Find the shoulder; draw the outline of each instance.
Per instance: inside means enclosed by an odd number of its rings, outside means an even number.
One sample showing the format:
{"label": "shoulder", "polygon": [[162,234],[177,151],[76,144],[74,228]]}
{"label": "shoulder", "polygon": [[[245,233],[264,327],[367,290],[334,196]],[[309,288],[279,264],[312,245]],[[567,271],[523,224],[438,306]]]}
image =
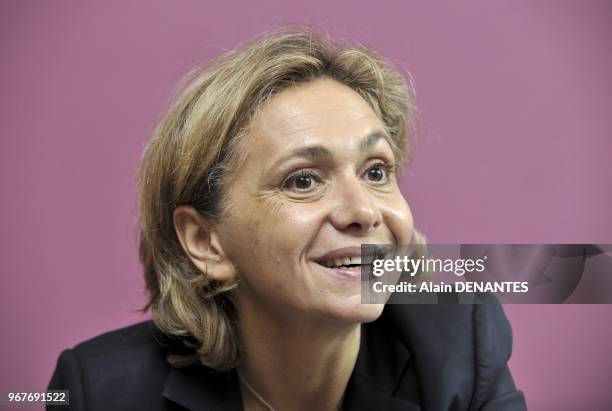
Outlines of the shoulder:
{"label": "shoulder", "polygon": [[445,409],[452,404],[464,404],[465,409],[480,409],[501,400],[512,403],[512,408],[506,408],[500,404],[497,409],[525,409],[522,393],[516,390],[507,363],[512,353],[512,330],[500,304],[437,304],[423,305],[387,305],[382,318],[388,328],[392,328],[396,336],[409,350],[423,394],[423,401],[429,405],[428,409]]}
{"label": "shoulder", "polygon": [[141,354],[145,352],[158,350],[161,348],[155,338],[153,324],[149,321],[145,321],[139,323],[107,332],[91,338],[76,345],[70,350],[76,355],[83,359],[91,359],[112,356],[118,356],[137,353]]}
{"label": "shoulder", "polygon": [[422,345],[451,345],[460,352],[472,352],[480,358],[496,359],[501,360],[510,356],[512,349],[512,330],[500,304],[399,304],[387,306],[383,315],[403,341],[418,348]]}
{"label": "shoulder", "polygon": [[113,377],[120,372],[121,378],[140,377],[154,371],[159,372],[167,371],[169,367],[165,362],[165,352],[161,345],[156,338],[152,322],[146,321],[99,335],[83,342],[68,350],[79,362],[83,371],[95,371],[98,377],[102,376]]}
{"label": "shoulder", "polygon": [[[145,399],[154,397],[146,394],[156,391],[161,391],[170,367],[165,360],[165,351],[156,338],[152,323],[147,321],[99,335],[62,352],[49,385],[49,389],[70,389],[71,409],[108,409],[109,405],[129,410],[132,404],[138,404],[141,408]],[[149,409],[158,409],[153,403]]]}

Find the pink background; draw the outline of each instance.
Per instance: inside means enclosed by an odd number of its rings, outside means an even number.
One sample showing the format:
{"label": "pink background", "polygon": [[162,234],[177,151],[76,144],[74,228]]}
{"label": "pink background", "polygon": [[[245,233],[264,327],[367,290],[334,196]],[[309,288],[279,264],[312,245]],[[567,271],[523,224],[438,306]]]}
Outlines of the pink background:
{"label": "pink background", "polygon": [[[145,302],[137,252],[135,174],[140,153],[175,84],[190,67],[280,23],[313,23],[343,38],[357,40],[382,52],[414,76],[420,109],[420,145],[402,186],[419,225],[431,242],[524,243],[612,243],[612,46],[612,3],[605,1],[448,1],[426,2],[305,1],[292,4],[280,0],[259,2],[151,2],[5,1],[0,4],[0,118],[1,256],[0,328],[2,332],[0,390],[45,388],[60,350],[101,332],[144,319],[135,311]],[[506,306],[514,331],[514,353],[511,363],[517,385],[524,390],[531,410],[612,410],[612,306]]]}

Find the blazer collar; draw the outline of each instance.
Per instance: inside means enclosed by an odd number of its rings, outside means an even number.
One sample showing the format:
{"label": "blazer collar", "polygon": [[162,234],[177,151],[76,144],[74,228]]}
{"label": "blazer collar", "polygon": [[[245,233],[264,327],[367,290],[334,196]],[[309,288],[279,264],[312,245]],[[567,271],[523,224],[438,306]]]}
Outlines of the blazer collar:
{"label": "blazer collar", "polygon": [[[396,394],[409,368],[410,352],[387,328],[380,319],[370,324],[364,325],[362,329],[361,344],[357,362],[348,384],[344,402],[346,410],[357,411],[377,409],[387,411],[419,411],[418,398],[400,398]],[[164,387],[163,396],[193,411],[242,411],[243,407],[238,377],[235,369],[223,374],[201,366],[193,366],[186,368],[171,368]]]}

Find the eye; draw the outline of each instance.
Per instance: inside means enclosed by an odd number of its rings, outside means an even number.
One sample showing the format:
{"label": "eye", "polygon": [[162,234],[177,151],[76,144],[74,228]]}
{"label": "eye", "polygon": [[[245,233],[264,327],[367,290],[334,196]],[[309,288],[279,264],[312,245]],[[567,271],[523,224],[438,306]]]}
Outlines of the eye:
{"label": "eye", "polygon": [[388,181],[390,174],[394,171],[394,166],[386,163],[379,162],[369,167],[366,171],[366,178],[370,181],[377,183],[384,183]]}
{"label": "eye", "polygon": [[294,182],[295,188],[299,189],[300,190],[305,190],[309,189],[312,185],[313,184],[313,180],[311,176],[300,176],[296,177]]}
{"label": "eye", "polygon": [[282,187],[296,192],[308,192],[312,190],[317,184],[321,183],[322,180],[319,175],[315,172],[311,170],[302,170],[298,172],[291,175],[283,182]]}

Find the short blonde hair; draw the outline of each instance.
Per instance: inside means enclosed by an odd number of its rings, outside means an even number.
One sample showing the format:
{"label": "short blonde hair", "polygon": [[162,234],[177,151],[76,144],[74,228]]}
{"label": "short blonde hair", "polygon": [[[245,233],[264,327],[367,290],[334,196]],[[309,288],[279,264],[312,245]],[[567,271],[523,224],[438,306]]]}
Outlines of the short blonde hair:
{"label": "short blonde hair", "polygon": [[168,361],[176,367],[199,363],[218,370],[226,370],[237,366],[240,353],[235,310],[228,292],[237,285],[214,282],[193,265],[179,243],[173,223],[173,210],[180,205],[192,205],[203,217],[215,219],[224,211],[223,194],[243,151],[240,147],[252,117],[272,95],[282,89],[323,77],[331,78],[352,88],[366,100],[382,121],[390,137],[397,165],[403,164],[410,152],[407,140],[414,113],[412,94],[402,76],[383,58],[362,46],[341,44],[309,28],[293,27],[273,31],[222,55],[190,74],[155,130],[142,156],[138,179],[140,222],[140,256],[149,297],[145,310],[150,309],[154,323],[163,334],[173,337],[191,351],[168,355]]}

